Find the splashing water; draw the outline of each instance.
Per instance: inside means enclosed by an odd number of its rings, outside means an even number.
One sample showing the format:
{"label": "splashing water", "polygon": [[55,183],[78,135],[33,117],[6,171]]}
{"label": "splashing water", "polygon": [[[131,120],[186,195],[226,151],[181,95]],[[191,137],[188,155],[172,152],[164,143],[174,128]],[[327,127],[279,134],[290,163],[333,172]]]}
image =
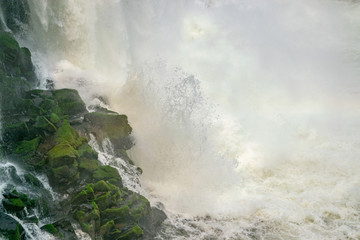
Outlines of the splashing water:
{"label": "splashing water", "polygon": [[[49,186],[46,176],[42,175],[35,175],[41,182],[45,189],[42,192],[38,191],[32,186],[27,183],[24,177],[24,175],[27,171],[20,166],[12,162],[7,159],[0,159],[0,201],[4,198],[3,195],[6,189],[11,189],[15,187],[19,192],[27,194],[31,198],[38,198],[39,196],[52,198],[54,201],[56,195]],[[33,215],[28,215],[28,217],[34,216],[39,219],[39,223],[37,224],[21,220],[14,215],[7,213],[9,215],[14,219],[24,228],[25,234],[25,239],[30,240],[47,240],[56,239],[53,235],[41,230],[39,226],[43,225],[48,224],[50,219],[44,218],[38,210],[34,208]],[[46,190],[49,196],[42,195]]]}
{"label": "splashing water", "polygon": [[353,1],[318,0],[292,1],[267,0],[239,1],[144,0],[136,1],[125,0],[63,1],[29,1],[31,12],[31,23],[22,41],[32,50],[39,77],[54,79],[57,88],[68,87],[76,88],[88,103],[96,96],[104,96],[112,109],[128,115],[136,142],[129,155],[143,170],[142,183],[149,195],[164,203],[170,217],[158,238],[201,239],[355,239],[360,237],[359,211],[360,196],[357,190],[360,184],[359,139],[359,96],[360,5]]}

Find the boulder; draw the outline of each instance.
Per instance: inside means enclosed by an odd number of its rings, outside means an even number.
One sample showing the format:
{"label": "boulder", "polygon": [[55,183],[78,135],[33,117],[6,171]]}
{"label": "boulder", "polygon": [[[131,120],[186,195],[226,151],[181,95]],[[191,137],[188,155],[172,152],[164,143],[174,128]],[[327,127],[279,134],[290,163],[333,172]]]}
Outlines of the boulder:
{"label": "boulder", "polygon": [[87,112],[86,106],[76,90],[72,89],[61,89],[59,90],[53,90],[53,94],[59,105],[59,106],[65,115],[68,115],[70,119],[78,118]]}
{"label": "boulder", "polygon": [[25,233],[23,228],[15,219],[8,215],[2,212],[0,212],[0,236],[3,235],[3,236],[8,238],[9,239],[19,240],[24,238]]}
{"label": "boulder", "polygon": [[100,143],[106,138],[108,138],[114,146],[115,151],[119,151],[126,150],[130,149],[133,145],[133,143],[130,137],[132,130],[131,126],[128,124],[127,115],[120,115],[115,113],[109,112],[92,112],[84,115],[84,121],[87,123],[86,128],[88,133],[94,134],[99,142]]}

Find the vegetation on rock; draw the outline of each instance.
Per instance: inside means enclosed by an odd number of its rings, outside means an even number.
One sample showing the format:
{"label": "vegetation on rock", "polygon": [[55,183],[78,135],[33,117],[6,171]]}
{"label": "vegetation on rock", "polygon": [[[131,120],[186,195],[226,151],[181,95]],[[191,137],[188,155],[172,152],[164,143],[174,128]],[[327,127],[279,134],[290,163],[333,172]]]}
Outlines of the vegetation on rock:
{"label": "vegetation on rock", "polygon": [[[41,229],[62,238],[68,239],[75,236],[71,223],[77,221],[85,232],[89,233],[93,239],[138,239],[147,233],[154,214],[149,202],[146,198],[123,187],[121,177],[117,169],[110,166],[103,166],[99,160],[97,152],[92,149],[88,142],[89,134],[94,134],[99,142],[108,138],[114,146],[115,152],[130,161],[125,151],[132,147],[133,143],[130,136],[132,130],[125,115],[120,115],[114,112],[103,109],[99,112],[88,113],[85,104],[80,97],[77,91],[72,89],[44,90],[32,89],[36,82],[30,51],[20,46],[10,33],[0,30],[0,107],[2,115],[2,133],[0,145],[0,152],[15,159],[33,173],[37,172],[44,173],[48,176],[52,188],[60,194],[65,193],[70,195],[69,199],[64,198],[61,203],[64,208],[58,209],[50,207],[45,197],[34,199],[15,190],[5,193],[2,202],[4,209],[15,214],[22,220],[38,224],[39,220],[36,216],[32,215],[36,208],[40,213],[40,217],[58,217],[56,222],[42,226]],[[0,212],[0,236],[12,239],[21,239],[24,235],[24,231],[17,221]],[[21,181],[40,192],[44,191],[44,185],[33,174],[25,173]],[[19,0],[13,1],[22,5],[24,11],[16,15],[20,20],[27,18],[25,1]],[[4,8],[10,8],[14,7],[10,1],[0,0]],[[7,225],[2,224],[4,218],[6,221]],[[164,220],[162,216],[158,225]]]}

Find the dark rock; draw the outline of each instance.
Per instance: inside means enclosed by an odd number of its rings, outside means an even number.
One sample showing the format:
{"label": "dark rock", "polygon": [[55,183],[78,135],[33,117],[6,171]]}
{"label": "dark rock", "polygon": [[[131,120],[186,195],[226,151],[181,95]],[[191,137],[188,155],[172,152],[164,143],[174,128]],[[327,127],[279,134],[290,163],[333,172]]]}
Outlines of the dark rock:
{"label": "dark rock", "polygon": [[63,239],[70,240],[77,240],[77,238],[75,232],[69,219],[66,218],[64,219],[59,220],[54,223],[53,224],[54,227],[59,231],[59,235],[64,237],[63,238]]}
{"label": "dark rock", "polygon": [[43,226],[42,225],[41,229],[52,234],[54,234],[58,233],[58,231],[54,226],[53,224],[47,224]]}
{"label": "dark rock", "polygon": [[3,199],[2,202],[3,205],[6,210],[12,212],[17,212],[21,211],[25,208],[25,204],[23,202],[20,198],[12,198],[8,199]]}
{"label": "dark rock", "polygon": [[92,112],[85,115],[83,120],[87,123],[86,128],[88,133],[92,133],[96,136],[98,141],[103,141],[107,137],[111,142],[114,146],[114,150],[118,151],[130,149],[133,145],[130,135],[132,131],[132,129],[128,123],[127,116],[111,113]]}
{"label": "dark rock", "polygon": [[3,235],[8,238],[11,239],[17,240],[24,239],[24,235],[25,235],[23,227],[13,218],[10,216],[2,212],[0,212],[0,235]]}
{"label": "dark rock", "polygon": [[38,187],[42,188],[44,187],[41,181],[31,174],[29,173],[28,173],[24,175],[24,177],[26,181],[27,182],[32,185]]}
{"label": "dark rock", "polygon": [[122,181],[119,173],[117,169],[113,167],[109,166],[100,166],[93,174],[93,178],[96,180],[104,180],[115,179],[119,181],[121,184],[121,180]]}
{"label": "dark rock", "polygon": [[83,114],[87,112],[87,110],[85,104],[81,98],[80,97],[77,91],[73,89],[62,89],[58,90],[54,90],[53,93],[60,107],[64,113],[65,114],[69,116],[69,118],[77,118],[78,116]]}
{"label": "dark rock", "polygon": [[10,0],[12,1],[5,0],[1,0],[0,3],[4,17],[7,27],[11,29],[12,31],[17,32],[21,29],[22,25],[27,23],[28,22],[30,13],[28,4],[26,0]]}
{"label": "dark rock", "polygon": [[165,213],[161,210],[157,208],[153,207],[152,209],[151,207],[151,212],[149,215],[145,215],[144,217],[140,219],[139,224],[145,233],[144,236],[147,236],[143,239],[153,239],[154,235],[155,236],[159,229],[162,223],[167,217]]}

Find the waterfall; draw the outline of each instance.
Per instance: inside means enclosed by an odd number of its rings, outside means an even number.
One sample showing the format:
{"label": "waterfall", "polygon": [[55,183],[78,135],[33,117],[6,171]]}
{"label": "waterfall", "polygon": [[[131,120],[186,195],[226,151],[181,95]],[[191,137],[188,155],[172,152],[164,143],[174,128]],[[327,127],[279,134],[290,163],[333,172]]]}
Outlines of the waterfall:
{"label": "waterfall", "polygon": [[18,37],[31,49],[38,74],[45,87],[46,79],[54,79],[56,88],[75,87],[90,106],[99,95],[113,109],[127,115],[134,130],[135,145],[129,154],[135,163],[143,169],[141,180],[143,189],[154,202],[162,202],[170,217],[158,238],[201,239],[211,238],[246,239],[337,239],[358,238],[360,234],[359,216],[360,155],[358,134],[360,127],[359,96],[360,5],[354,1],[314,0],[297,1],[259,0],[250,1],[150,0],[133,1],[129,0],[60,1],[39,0],[29,1],[31,16],[25,34]]}

